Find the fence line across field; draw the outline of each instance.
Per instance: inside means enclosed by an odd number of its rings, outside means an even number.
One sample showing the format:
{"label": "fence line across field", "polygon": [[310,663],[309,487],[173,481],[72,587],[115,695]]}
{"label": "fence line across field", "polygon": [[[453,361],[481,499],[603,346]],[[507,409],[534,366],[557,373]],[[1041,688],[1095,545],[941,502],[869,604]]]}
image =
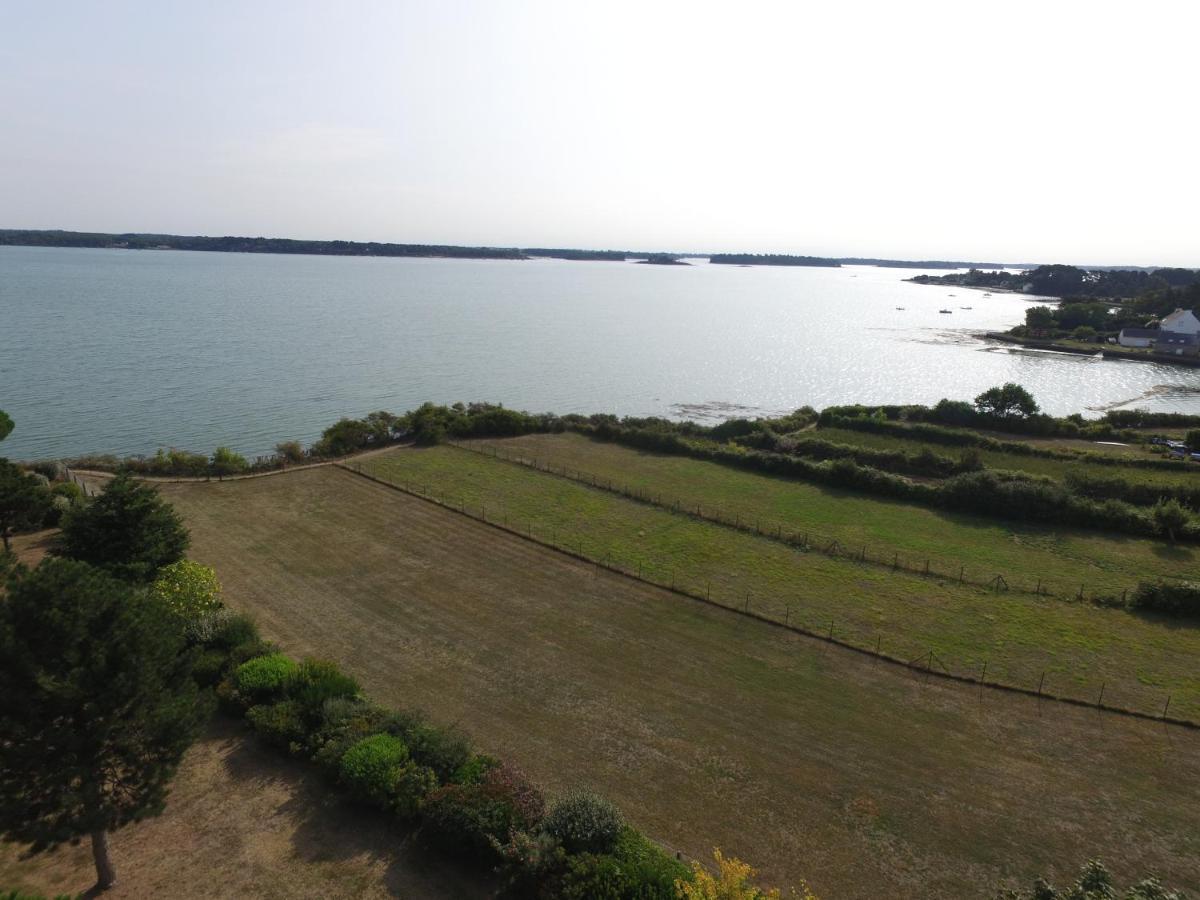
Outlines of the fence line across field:
{"label": "fence line across field", "polygon": [[[859,633],[834,618],[818,618],[810,611],[806,614],[798,601],[780,602],[769,597],[755,597],[748,591],[731,598],[714,597],[711,580],[699,578],[680,568],[643,557],[631,557],[623,563],[611,549],[589,544],[581,535],[572,536],[552,527],[539,532],[530,518],[512,520],[500,504],[469,506],[462,496],[444,491],[440,494],[422,481],[383,476],[366,470],[361,462],[338,463],[338,467],[371,481],[431,503],[564,554],[592,566],[596,575],[606,570],[719,608],[905,668],[919,676],[940,678],[979,686],[981,701],[984,687],[1011,693],[1191,728],[1200,728],[1200,721],[1168,716],[1172,695],[1166,694],[1160,709],[1156,700],[1152,711],[1113,703],[1114,684],[1107,679],[1101,682],[1096,698],[1054,693],[1045,685],[1049,669],[1042,670],[1035,686],[988,678],[989,660],[983,660],[977,669],[955,671],[934,647],[925,647],[912,656],[919,643],[895,639],[883,632]],[[654,577],[655,570],[664,574],[661,580]]]}
{"label": "fence line across field", "polygon": [[[705,509],[702,504],[685,503],[679,499],[629,486],[576,469],[538,462],[537,458],[511,453],[492,444],[467,444],[451,441],[450,445],[458,449],[515,464],[675,513],[773,540],[804,552],[820,552],[829,556],[878,567],[887,571],[914,574],[948,583],[970,584],[997,592],[1012,592],[1082,601],[1117,600],[1117,594],[1088,593],[1084,583],[1065,592],[1052,590],[1044,578],[1031,576],[1024,586],[1000,573],[981,576],[967,575],[967,565],[955,562],[944,568],[945,561],[922,555],[904,557],[898,550],[872,554],[866,544],[851,544],[812,529],[788,529],[780,522],[763,524],[763,518],[739,514],[723,515],[718,508]],[[1129,591],[1126,587],[1119,595],[1120,604],[1126,603]]]}

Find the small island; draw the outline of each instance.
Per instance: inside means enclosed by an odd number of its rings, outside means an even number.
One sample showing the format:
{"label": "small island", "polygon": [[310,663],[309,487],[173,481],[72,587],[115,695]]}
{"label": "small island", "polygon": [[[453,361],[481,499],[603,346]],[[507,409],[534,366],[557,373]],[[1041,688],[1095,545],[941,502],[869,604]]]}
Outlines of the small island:
{"label": "small island", "polygon": [[637,260],[638,264],[682,266],[686,266],[691,265],[678,257],[670,254],[664,254],[661,253],[648,255],[645,259]]}
{"label": "small island", "polygon": [[722,264],[744,266],[762,265],[777,266],[840,267],[841,263],[837,259],[777,254],[714,254],[709,257],[710,264]]}

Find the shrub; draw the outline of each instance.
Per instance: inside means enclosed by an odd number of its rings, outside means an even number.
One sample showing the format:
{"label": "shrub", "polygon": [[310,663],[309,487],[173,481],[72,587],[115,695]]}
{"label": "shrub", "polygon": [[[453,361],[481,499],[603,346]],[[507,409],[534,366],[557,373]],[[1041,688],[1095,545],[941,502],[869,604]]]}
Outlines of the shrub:
{"label": "shrub", "polygon": [[1156,530],[1167,535],[1173,543],[1176,539],[1176,535],[1184,530],[1191,521],[1192,515],[1176,498],[1162,498],[1154,506],[1152,510],[1152,517]]}
{"label": "shrub", "polygon": [[341,779],[357,799],[394,811],[401,815],[414,815],[426,795],[437,786],[436,778],[430,769],[414,764],[403,741],[389,734],[381,733],[369,736],[352,745],[343,755],[339,765]]}
{"label": "shrub", "polygon": [[225,613],[215,614],[211,639],[206,642],[217,648],[224,649],[231,651],[235,648],[253,642],[260,642],[261,638],[257,626],[249,616]]}
{"label": "shrub", "polygon": [[358,698],[337,697],[326,701],[322,709],[322,721],[312,732],[309,739],[314,761],[333,777],[338,777],[342,757],[349,748],[366,737],[378,732],[387,715],[382,710]]}
{"label": "shrub", "polygon": [[454,783],[465,785],[472,785],[481,783],[486,773],[500,765],[499,760],[488,755],[480,754],[473,754],[454,774],[450,780]]}
{"label": "shrub", "polygon": [[1200,582],[1174,581],[1161,580],[1156,582],[1140,582],[1130,600],[1131,607],[1157,611],[1179,616],[1200,617]]}
{"label": "shrub", "polygon": [[279,442],[275,448],[275,452],[278,459],[283,462],[289,464],[296,464],[303,463],[306,459],[306,455],[303,447],[300,442],[294,440]]}
{"label": "shrub", "polygon": [[286,696],[296,701],[307,716],[315,722],[319,720],[326,701],[339,698],[354,698],[360,691],[358,683],[351,677],[342,673],[334,662],[310,659],[301,663],[285,686]]}
{"label": "shrub", "polygon": [[211,614],[222,607],[221,590],[214,569],[186,559],[182,559],[161,569],[150,590],[151,595],[184,621],[193,621],[204,615]]}
{"label": "shrub", "polygon": [[456,772],[470,760],[471,753],[469,744],[464,736],[457,732],[430,724],[420,712],[406,711],[391,714],[384,730],[402,739],[416,762],[433,770],[441,781],[453,781]]}
{"label": "shrub", "polygon": [[217,448],[208,462],[208,471],[220,479],[226,476],[243,473],[250,467],[245,457],[227,447],[223,446]]}
{"label": "shrub", "polygon": [[[1082,867],[1074,884],[1066,890],[1057,890],[1043,879],[1038,878],[1030,891],[1002,891],[995,895],[996,900],[1105,900],[1118,898],[1117,888],[1110,873],[1099,860],[1091,860]],[[1186,900],[1186,896],[1182,891],[1168,890],[1153,876],[1130,886],[1125,893],[1120,895],[1125,900]]]}
{"label": "shrub", "polygon": [[557,802],[546,817],[543,826],[546,832],[559,840],[569,853],[589,852],[596,853],[606,853],[614,847],[623,825],[623,820],[615,805],[605,798],[587,790],[575,790],[567,794]]}
{"label": "shrub", "polygon": [[[718,873],[714,875],[698,862],[692,863],[692,878],[690,882],[682,881],[677,882],[678,896],[681,900],[780,900],[782,894],[777,890],[763,890],[752,884],[756,872],[750,865],[732,857],[725,857],[719,849],[714,849],[714,858]],[[792,896],[799,900],[817,900],[803,883],[799,890],[793,889]]]}
{"label": "shrub", "polygon": [[254,728],[272,744],[295,754],[299,753],[303,747],[307,736],[307,730],[301,705],[293,700],[285,700],[272,704],[267,704],[252,706],[245,715]]}
{"label": "shrub", "polygon": [[442,845],[476,856],[495,856],[514,831],[527,831],[539,823],[544,813],[544,803],[540,791],[518,770],[510,766],[500,766],[487,772],[481,783],[469,785],[448,785],[433,792],[423,810],[430,837]]}
{"label": "shrub", "polygon": [[282,696],[286,687],[298,670],[297,664],[291,659],[279,653],[275,653],[252,659],[238,666],[234,673],[233,684],[241,698],[251,706],[276,699]]}
{"label": "shrub", "polygon": [[214,686],[220,682],[224,676],[229,663],[228,653],[219,649],[205,649],[197,656],[193,665],[192,676],[201,687],[209,687]]}

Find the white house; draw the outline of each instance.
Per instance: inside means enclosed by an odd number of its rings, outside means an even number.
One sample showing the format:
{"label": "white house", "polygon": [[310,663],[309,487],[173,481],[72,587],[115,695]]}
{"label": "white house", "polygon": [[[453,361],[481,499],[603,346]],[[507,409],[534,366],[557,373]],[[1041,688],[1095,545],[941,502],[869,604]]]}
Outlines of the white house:
{"label": "white house", "polygon": [[1118,342],[1121,346],[1130,347],[1139,347],[1143,348],[1152,346],[1160,333],[1157,328],[1146,328],[1128,327],[1121,329],[1118,338]]}
{"label": "white house", "polygon": [[1200,335],[1200,320],[1192,310],[1176,309],[1174,312],[1164,317],[1161,321],[1160,327],[1163,332],[1171,332],[1189,335]]}
{"label": "white house", "polygon": [[1156,343],[1156,352],[1180,356],[1200,356],[1200,320],[1192,310],[1178,309],[1162,319],[1159,333]]}

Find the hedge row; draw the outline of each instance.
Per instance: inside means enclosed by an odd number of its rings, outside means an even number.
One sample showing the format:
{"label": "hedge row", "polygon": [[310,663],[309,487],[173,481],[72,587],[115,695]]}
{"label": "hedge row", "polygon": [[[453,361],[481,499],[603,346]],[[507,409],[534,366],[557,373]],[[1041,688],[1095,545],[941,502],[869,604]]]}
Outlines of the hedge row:
{"label": "hedge row", "polygon": [[1128,602],[1131,607],[1155,611],[1183,617],[1200,617],[1200,582],[1172,581],[1161,580],[1156,582],[1141,582]]}
{"label": "hedge row", "polygon": [[692,869],[668,855],[624,821],[609,801],[587,791],[573,791],[548,807],[540,790],[516,767],[473,750],[463,734],[431,724],[420,712],[387,710],[365,699],[357,682],[332,663],[319,660],[294,661],[261,639],[252,620],[222,610],[197,617],[187,628],[189,642],[198,649],[195,677],[204,686],[213,686],[224,710],[244,717],[266,741],[288,754],[311,761],[354,800],[381,809],[416,827],[421,840],[456,862],[468,861],[500,870],[505,895],[526,898],[613,898],[617,900],[675,900],[677,881],[690,882]]}
{"label": "hedge row", "polygon": [[[1020,473],[997,471],[975,471],[956,475],[936,485],[920,483],[861,464],[849,458],[818,462],[778,453],[703,440],[688,439],[669,431],[632,428],[606,423],[599,426],[576,426],[576,430],[629,446],[717,462],[764,473],[790,477],[945,508],[1024,521],[1035,521],[1101,529],[1148,536],[1162,533],[1152,513],[1119,500],[1096,501],[1073,493],[1051,479]],[[1200,542],[1200,523],[1193,517],[1175,531],[1174,538]]]}
{"label": "hedge row", "polygon": [[879,417],[852,417],[828,415],[823,411],[821,424],[827,427],[854,430],[951,446],[970,447],[1027,456],[1116,467],[1129,467],[1178,471],[1182,463],[1161,459],[1134,459],[1084,451],[1076,451],[1034,446],[1024,442],[999,440],[967,430],[923,423],[906,424]]}
{"label": "hedge row", "polygon": [[850,459],[861,465],[895,473],[938,478],[944,478],[963,472],[982,469],[982,461],[969,450],[958,458],[938,454],[929,449],[913,452],[854,446],[812,437],[780,436],[769,430],[737,439],[737,443],[749,447],[817,460]]}

